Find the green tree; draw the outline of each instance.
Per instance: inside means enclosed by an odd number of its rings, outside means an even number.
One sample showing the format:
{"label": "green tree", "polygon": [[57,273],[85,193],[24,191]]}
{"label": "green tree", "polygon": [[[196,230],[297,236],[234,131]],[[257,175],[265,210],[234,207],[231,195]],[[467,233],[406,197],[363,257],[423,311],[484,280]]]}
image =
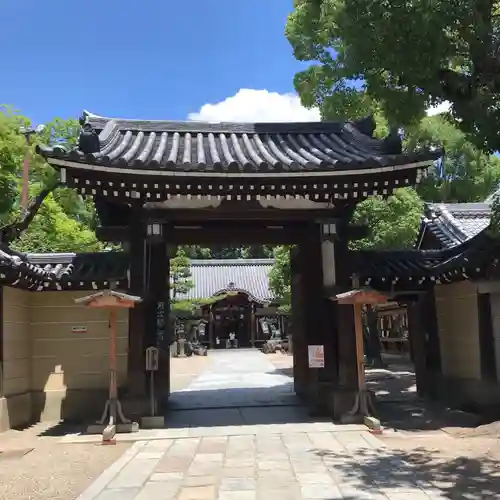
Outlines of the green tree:
{"label": "green tree", "polygon": [[425,201],[444,202],[463,202],[484,201],[496,188],[500,180],[500,158],[494,155],[487,154],[478,149],[468,140],[466,135],[442,116],[425,117],[417,126],[409,128],[405,145],[405,149],[410,152],[422,147],[429,148],[443,146],[445,151],[445,156],[428,170],[428,177],[422,181],[418,187],[419,194]]}
{"label": "green tree", "polygon": [[177,250],[176,256],[170,260],[170,285],[172,300],[174,302],[178,299],[179,295],[184,295],[190,291],[194,286],[194,283],[191,278],[192,275],[190,269],[190,261],[182,247]]}
{"label": "green tree", "polygon": [[[91,250],[103,248],[88,229],[95,229],[95,209],[91,199],[84,199],[71,189],[59,187],[59,174],[35,152],[36,145],[41,143],[50,144],[65,144],[70,147],[76,144],[80,125],[75,119],[65,120],[57,118],[47,124],[39,134],[31,135],[30,145],[21,133],[21,128],[31,126],[30,121],[10,107],[4,106],[0,110],[0,211],[1,237],[4,242],[11,243],[22,235],[21,240],[15,246],[30,251],[72,251],[84,248]],[[23,163],[26,156],[29,161],[30,184],[29,189],[31,200],[26,212],[21,212],[20,201]],[[36,216],[48,195],[52,195],[46,208]],[[57,231],[61,234],[47,234],[45,239],[40,231]],[[24,233],[32,223],[34,227]]]}
{"label": "green tree", "polygon": [[19,191],[19,179],[23,161],[28,149],[26,141],[20,133],[20,127],[28,125],[28,120],[14,112],[11,108],[4,106],[0,106],[0,218],[1,222],[5,223],[10,221],[15,204]]}
{"label": "green tree", "polygon": [[351,242],[351,247],[355,249],[367,249],[371,248],[380,249],[393,249],[412,248],[415,242],[415,238],[420,224],[423,208],[423,204],[415,190],[407,188],[397,190],[386,200],[378,196],[371,197],[359,204],[353,218],[354,223],[367,225],[369,229],[369,235],[365,238]]}
{"label": "green tree", "polygon": [[269,287],[274,296],[281,300],[285,304],[291,304],[291,272],[290,247],[286,246],[279,246],[274,249],[274,263],[269,274]]}
{"label": "green tree", "polygon": [[61,206],[55,199],[54,194],[49,194],[30,224],[28,228],[21,237],[13,242],[12,247],[20,251],[40,253],[47,252],[81,252],[83,248],[85,252],[100,251],[104,250],[104,245],[97,240],[94,232],[90,230],[82,223],[66,214]]}
{"label": "green tree", "polygon": [[304,104],[310,106],[318,103],[322,111],[341,110],[352,116],[371,106],[372,101],[379,102],[391,123],[404,126],[420,121],[429,106],[447,102],[451,104],[450,116],[477,147],[491,152],[500,150],[500,107],[498,97],[500,93],[500,2],[479,0],[434,0],[415,0],[411,2],[399,0],[294,0],[295,10],[289,17],[286,32],[297,59],[312,62],[310,67],[296,75],[295,84]]}

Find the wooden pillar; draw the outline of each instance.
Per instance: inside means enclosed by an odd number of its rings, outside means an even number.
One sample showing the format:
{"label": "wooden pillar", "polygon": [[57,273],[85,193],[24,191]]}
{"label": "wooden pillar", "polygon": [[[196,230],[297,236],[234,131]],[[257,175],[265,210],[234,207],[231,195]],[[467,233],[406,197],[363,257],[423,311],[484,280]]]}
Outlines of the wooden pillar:
{"label": "wooden pillar", "polygon": [[209,335],[209,346],[212,350],[213,349],[215,344],[214,333],[214,322],[213,305],[209,305],[209,323],[208,327]]}
{"label": "wooden pillar", "polygon": [[251,342],[252,349],[254,346],[255,348],[256,332],[256,318],[255,314],[256,308],[256,304],[251,302],[250,328]]}
{"label": "wooden pillar", "polygon": [[[145,396],[144,350],[145,348],[144,335],[145,331],[144,326],[144,312],[145,304],[141,303],[129,310],[129,331],[128,354],[128,369],[127,386],[129,393],[135,396]],[[145,287],[145,238],[146,234],[145,227],[141,215],[142,208],[138,207],[134,207],[131,212],[131,218],[129,228],[130,233],[129,248],[130,261],[129,274],[129,292],[144,299]]]}
{"label": "wooden pillar", "polygon": [[439,380],[442,374],[441,359],[441,353],[437,315],[434,290],[434,288],[426,293],[421,298],[424,304],[424,316],[426,320],[426,353],[428,372],[428,376],[431,382],[429,386],[429,396],[433,397],[437,397],[438,393],[438,385],[431,381]]}
{"label": "wooden pillar", "polygon": [[439,390],[439,379],[441,372],[441,361],[438,328],[433,289],[417,296],[413,302],[409,302],[407,306],[407,316],[409,335],[409,339],[412,352],[415,371],[417,388],[419,395],[427,397],[437,397]]}
{"label": "wooden pillar", "polygon": [[305,330],[304,313],[304,292],[303,288],[304,272],[301,255],[303,251],[298,245],[291,250],[291,298],[292,308],[291,329],[293,341],[293,362],[294,384],[294,391],[300,397],[304,399],[307,395],[308,358],[306,332]]}
{"label": "wooden pillar", "polygon": [[[335,303],[336,316],[337,378],[336,387],[334,393],[334,416],[338,418],[352,408],[358,388],[358,370],[357,363],[354,309],[353,305]],[[347,239],[338,239],[335,244],[336,289],[341,293],[352,289]]]}
{"label": "wooden pillar", "polygon": [[151,237],[147,242],[146,276],[147,280],[147,288],[145,296],[145,349],[152,346],[159,348],[160,352],[159,371],[155,379],[156,393],[162,403],[167,400],[170,392],[170,341],[169,320],[170,312],[169,279],[170,269],[167,243],[164,235]]}
{"label": "wooden pillar", "polygon": [[407,303],[407,314],[410,346],[415,372],[417,391],[420,396],[425,396],[427,392],[427,369],[425,327],[425,320],[422,316],[424,310],[421,298]]}
{"label": "wooden pillar", "polygon": [[308,400],[312,408],[316,411],[323,413],[328,411],[328,403],[325,399],[325,389],[330,385],[335,374],[336,361],[335,356],[334,333],[331,329],[330,315],[326,313],[330,305],[326,296],[323,279],[323,266],[321,234],[319,223],[310,226],[301,246],[301,265],[303,272],[304,311],[304,321],[307,346],[314,345],[320,345],[324,347],[325,364],[324,368],[308,368]]}
{"label": "wooden pillar", "polygon": [[[4,397],[4,299],[3,301],[4,293],[4,286],[0,285],[0,398]],[[1,428],[1,421],[0,426]]]}

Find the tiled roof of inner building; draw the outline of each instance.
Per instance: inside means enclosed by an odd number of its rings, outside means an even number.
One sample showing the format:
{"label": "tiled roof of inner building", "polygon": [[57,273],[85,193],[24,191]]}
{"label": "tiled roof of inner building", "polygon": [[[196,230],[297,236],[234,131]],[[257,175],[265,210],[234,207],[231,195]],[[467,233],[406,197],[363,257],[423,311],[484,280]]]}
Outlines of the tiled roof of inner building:
{"label": "tiled roof of inner building", "polygon": [[272,299],[272,294],[269,288],[269,273],[274,262],[272,259],[208,259],[206,260],[191,260],[191,276],[194,286],[187,294],[176,297],[180,299],[194,300],[211,297],[215,294],[230,290],[242,291],[248,293],[255,300],[263,302]]}
{"label": "tiled roof of inner building", "polygon": [[439,241],[443,247],[448,248],[458,245],[474,237],[486,229],[490,222],[491,204],[486,202],[479,202],[477,203],[430,204],[427,204],[423,223],[425,230],[431,231]]}
{"label": "tiled roof of inner building", "polygon": [[382,141],[373,137],[375,126],[372,116],[356,122],[268,123],[228,123],[133,120],[101,117],[85,111],[82,121],[83,128],[77,148],[68,152],[63,146],[39,147],[38,152],[55,163],[59,160],[95,166],[111,166],[142,171],[169,172],[242,173],[304,171],[334,171],[428,163],[442,155],[439,151],[426,151],[402,155],[400,137],[392,134]]}

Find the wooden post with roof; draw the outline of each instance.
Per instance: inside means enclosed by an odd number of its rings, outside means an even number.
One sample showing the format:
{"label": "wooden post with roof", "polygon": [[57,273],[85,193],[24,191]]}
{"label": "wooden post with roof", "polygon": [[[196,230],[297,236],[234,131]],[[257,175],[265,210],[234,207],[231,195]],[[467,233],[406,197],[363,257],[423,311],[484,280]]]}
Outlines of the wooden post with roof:
{"label": "wooden post with roof", "polygon": [[349,305],[353,306],[354,321],[354,331],[350,334],[354,336],[354,341],[356,348],[357,390],[353,407],[343,415],[341,420],[346,423],[359,422],[364,422],[368,424],[370,418],[374,417],[375,411],[373,397],[366,387],[364,352],[364,340],[362,318],[363,310],[363,306],[368,304],[373,305],[383,304],[387,302],[387,296],[373,290],[365,288],[363,289],[359,288],[359,281],[357,277],[353,277],[353,290],[336,295],[335,300],[341,305]]}
{"label": "wooden post with roof", "polygon": [[[95,425],[89,426],[88,433],[94,433],[98,432],[102,433],[103,444],[115,444],[114,436],[118,432],[130,432],[138,430],[138,424],[132,422],[124,416],[118,395],[117,376],[116,331],[117,310],[125,308],[130,309],[142,301],[142,298],[110,290],[105,290],[86,296],[80,298],[74,299],[75,303],[89,308],[104,309],[109,311],[110,344],[109,365],[109,395],[104,408],[100,421]],[[106,418],[108,421],[106,425]]]}

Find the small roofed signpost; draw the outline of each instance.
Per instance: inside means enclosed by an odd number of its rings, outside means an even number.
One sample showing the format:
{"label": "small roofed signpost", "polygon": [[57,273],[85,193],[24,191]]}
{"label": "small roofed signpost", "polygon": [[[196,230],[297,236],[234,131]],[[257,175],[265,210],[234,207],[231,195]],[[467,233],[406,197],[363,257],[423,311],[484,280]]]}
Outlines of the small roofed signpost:
{"label": "small roofed signpost", "polygon": [[341,420],[346,423],[364,422],[372,431],[380,431],[380,424],[374,416],[374,405],[371,392],[366,389],[366,385],[364,359],[364,341],[362,319],[363,306],[368,304],[372,305],[386,303],[388,298],[379,292],[369,289],[365,289],[359,288],[359,284],[357,278],[353,278],[353,290],[336,295],[336,299],[339,304],[353,305],[354,309],[355,337],[357,370],[358,380],[358,389],[353,407],[351,410],[341,417]]}
{"label": "small roofed signpost", "polygon": [[143,299],[130,295],[111,290],[105,290],[83,297],[75,299],[75,303],[83,305],[88,308],[103,309],[109,310],[110,345],[109,368],[109,395],[105,405],[101,419],[96,425],[89,426],[87,431],[90,433],[102,432],[102,440],[103,444],[116,444],[115,437],[116,432],[133,432],[138,430],[138,425],[125,418],[123,414],[121,404],[118,398],[117,375],[116,332],[117,314],[119,309],[132,308]]}

